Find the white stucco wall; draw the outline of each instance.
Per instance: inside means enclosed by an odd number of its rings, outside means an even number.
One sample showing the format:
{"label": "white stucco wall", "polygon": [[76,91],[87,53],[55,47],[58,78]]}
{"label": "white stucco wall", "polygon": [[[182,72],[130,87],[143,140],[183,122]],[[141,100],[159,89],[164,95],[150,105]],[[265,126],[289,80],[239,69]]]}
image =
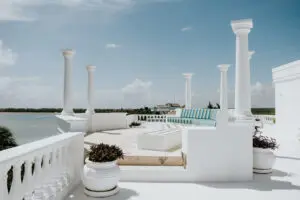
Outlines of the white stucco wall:
{"label": "white stucco wall", "polygon": [[199,182],[222,181],[248,181],[253,179],[253,154],[252,139],[253,125],[249,124],[233,124],[225,127],[191,127],[183,129],[182,138],[182,150],[187,156],[187,164],[186,169],[176,166],[172,167],[160,166],[121,166],[121,181],[132,181],[179,182]]}
{"label": "white stucco wall", "polygon": [[275,98],[276,120],[276,130],[285,134],[291,134],[296,136],[299,132],[300,124],[300,119],[299,117],[300,109],[300,61],[299,59],[298,61],[292,62],[273,69],[272,72],[275,89]]}
{"label": "white stucco wall", "polygon": [[91,116],[89,127],[89,132],[93,132],[105,130],[116,129],[123,129],[128,127],[127,122],[127,116],[126,118],[127,113],[119,112],[121,113],[97,113]]}
{"label": "white stucco wall", "polygon": [[185,134],[188,134],[187,149],[187,170],[192,173],[195,181],[243,181],[252,180],[253,174],[253,155],[252,138],[253,126],[250,124],[234,124],[224,127],[195,127],[187,129]]}

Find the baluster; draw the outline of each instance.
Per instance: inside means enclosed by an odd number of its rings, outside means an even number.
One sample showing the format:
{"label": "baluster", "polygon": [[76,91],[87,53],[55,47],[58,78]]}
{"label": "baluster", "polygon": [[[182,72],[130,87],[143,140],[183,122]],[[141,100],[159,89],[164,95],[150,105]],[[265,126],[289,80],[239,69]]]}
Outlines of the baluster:
{"label": "baluster", "polygon": [[60,177],[58,173],[60,169],[59,154],[60,149],[59,148],[55,150],[54,149],[52,156],[52,166],[53,176],[55,180],[56,185],[56,189],[60,192],[63,190],[63,186],[64,187],[62,178]]}
{"label": "baluster", "polygon": [[41,177],[41,164],[42,156],[39,155],[35,157],[34,162],[34,187],[36,188],[40,186],[41,182],[40,175]]}
{"label": "baluster", "polygon": [[7,185],[7,180],[8,176],[7,173],[10,168],[1,166],[0,169],[4,170],[2,171],[0,171],[0,197],[2,197],[1,199],[5,200],[9,200],[12,199],[10,194],[10,197],[9,195]]}
{"label": "baluster", "polygon": [[49,171],[49,157],[48,153],[45,153],[44,157],[43,155],[43,165],[42,170],[43,168],[42,172],[43,170],[43,178],[47,180],[49,175],[48,173]]}
{"label": "baluster", "polygon": [[22,184],[24,185],[25,191],[24,199],[27,200],[28,198],[28,200],[32,198],[33,185],[32,182],[33,184],[32,167],[32,162],[34,161],[30,160],[26,160],[25,163],[25,171],[23,179],[23,183]]}
{"label": "baluster", "polygon": [[10,196],[14,197],[12,198],[15,199],[21,199],[24,193],[22,195],[22,191],[21,174],[21,166],[22,164],[18,162],[13,165],[13,178],[10,191]]}
{"label": "baluster", "polygon": [[66,166],[66,159],[65,152],[66,146],[62,146],[64,147],[61,147],[61,153],[60,151],[61,159],[60,157],[61,161],[60,160],[61,164],[61,167],[62,173],[61,173],[64,183],[65,186],[68,186],[69,182],[67,171]]}

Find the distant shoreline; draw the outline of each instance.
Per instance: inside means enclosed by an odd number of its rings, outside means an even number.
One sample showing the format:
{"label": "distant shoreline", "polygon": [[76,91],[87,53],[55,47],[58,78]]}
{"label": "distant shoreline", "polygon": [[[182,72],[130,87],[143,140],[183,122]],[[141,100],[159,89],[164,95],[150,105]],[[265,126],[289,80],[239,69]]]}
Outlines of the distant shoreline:
{"label": "distant shoreline", "polygon": [[[50,114],[58,114],[62,112],[62,108],[0,108],[0,113],[19,113],[26,114],[24,113],[33,114],[37,114],[41,113]],[[115,109],[97,109],[96,107],[95,112],[97,113],[101,113],[120,112],[126,112],[129,114],[159,114],[155,112],[150,111],[152,110],[147,107],[143,107],[145,108],[127,109],[123,108]],[[252,113],[258,115],[275,115],[275,108],[252,108]],[[76,114],[83,113],[87,110],[86,109],[80,108],[74,108],[74,111]]]}

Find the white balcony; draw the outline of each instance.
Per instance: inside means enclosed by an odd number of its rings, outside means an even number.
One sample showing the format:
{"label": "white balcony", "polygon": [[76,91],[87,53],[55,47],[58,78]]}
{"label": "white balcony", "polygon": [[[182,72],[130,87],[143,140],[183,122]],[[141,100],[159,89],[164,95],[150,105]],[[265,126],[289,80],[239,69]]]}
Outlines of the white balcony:
{"label": "white balcony", "polygon": [[[121,166],[121,182],[119,183],[120,191],[117,195],[107,198],[112,200],[127,199],[139,199],[143,200],[152,199],[181,199],[185,198],[194,199],[208,198],[209,199],[218,199],[222,198],[229,199],[280,199],[287,197],[292,200],[300,197],[300,144],[298,140],[286,133],[277,132],[273,125],[265,124],[265,134],[273,136],[277,139],[280,145],[280,149],[276,152],[277,158],[272,175],[254,175],[253,181],[239,182],[225,182],[221,183],[213,182],[202,182],[196,183],[183,176],[189,176],[183,165],[173,166]],[[87,197],[83,191],[83,186],[81,182],[81,174],[83,166],[83,154],[84,140],[83,133],[66,133],[0,152],[0,171],[1,177],[0,188],[1,200],[15,200],[24,198],[27,199],[32,195],[37,199],[58,199],[87,200],[96,198]],[[111,131],[111,133],[126,132],[128,136],[132,133],[147,131],[145,127]],[[7,190],[7,171],[13,166],[13,178],[10,191]],[[111,141],[114,143],[119,143],[125,149],[128,144],[123,139]],[[171,153],[162,152],[156,155],[172,156],[181,156],[175,152]],[[24,162],[25,168],[24,178],[21,180],[21,169]],[[35,163],[34,173],[32,175],[31,164]],[[151,151],[140,151],[136,153],[145,153],[151,154]],[[146,123],[155,127],[155,123]],[[131,152],[135,147],[131,145]],[[168,181],[164,181],[166,177],[169,177]],[[240,154],[237,148],[236,155]],[[100,132],[98,135],[105,134]],[[162,177],[160,180],[156,177]]]}

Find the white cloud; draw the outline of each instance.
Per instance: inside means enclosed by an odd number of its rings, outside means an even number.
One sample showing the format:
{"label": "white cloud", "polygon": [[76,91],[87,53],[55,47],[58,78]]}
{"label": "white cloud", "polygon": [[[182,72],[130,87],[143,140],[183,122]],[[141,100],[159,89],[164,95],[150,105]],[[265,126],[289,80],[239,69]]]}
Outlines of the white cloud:
{"label": "white cloud", "polygon": [[[7,76],[5,77],[0,77],[0,96],[1,102],[0,107],[28,107],[32,108],[53,107],[62,107],[63,99],[63,86],[57,88],[50,85],[45,85],[40,77],[11,77]],[[137,79],[121,88],[113,89],[99,89],[95,91],[94,104],[94,108],[133,108],[145,106],[151,104],[151,94],[150,90],[152,85],[151,81],[144,81]],[[73,108],[87,108],[87,92],[83,91],[73,90]]]}
{"label": "white cloud", "polygon": [[[275,91],[273,86],[272,83],[269,83],[263,84],[260,82],[256,82],[255,84],[251,86],[251,101],[252,107],[274,107],[275,105]],[[229,107],[234,107],[234,103],[235,93],[234,88],[228,90],[228,101]],[[217,91],[217,96],[211,95],[211,98],[218,102],[219,100],[219,88]]]}
{"label": "white cloud", "polygon": [[272,84],[273,83],[263,84],[257,81],[252,87],[252,106],[255,107],[274,107],[275,105],[275,90]]}
{"label": "white cloud", "polygon": [[106,46],[104,47],[109,48],[117,48],[121,47],[121,45],[115,44],[106,44]]}
{"label": "white cloud", "polygon": [[0,68],[1,66],[14,65],[15,63],[17,58],[17,54],[15,53],[10,49],[5,47],[3,44],[2,40],[0,40]]}
{"label": "white cloud", "polygon": [[150,81],[143,81],[139,79],[136,79],[131,83],[122,88],[123,99],[123,103],[124,107],[141,107],[146,105],[150,105],[152,102],[151,94],[151,90],[152,82]]}
{"label": "white cloud", "polygon": [[58,91],[54,88],[50,86],[46,85],[42,83],[40,77],[0,77],[0,91],[1,107],[30,107],[34,108],[47,107],[61,107],[61,99],[62,93]]}
{"label": "white cloud", "polygon": [[191,31],[192,29],[192,27],[190,26],[186,26],[188,27],[184,27],[180,30],[183,32]]}
{"label": "white cloud", "polygon": [[103,11],[101,12],[116,13],[126,10],[130,9],[137,4],[148,3],[156,3],[177,2],[181,0],[142,0],[144,1],[138,0],[0,0],[0,20],[7,21],[31,21],[36,20],[36,13],[38,12],[38,8],[42,6],[47,6],[51,5],[67,7],[83,9],[97,9]]}
{"label": "white cloud", "polygon": [[125,94],[134,94],[148,92],[152,85],[152,82],[150,81],[143,81],[139,79],[136,79],[131,83],[122,88],[122,92]]}

